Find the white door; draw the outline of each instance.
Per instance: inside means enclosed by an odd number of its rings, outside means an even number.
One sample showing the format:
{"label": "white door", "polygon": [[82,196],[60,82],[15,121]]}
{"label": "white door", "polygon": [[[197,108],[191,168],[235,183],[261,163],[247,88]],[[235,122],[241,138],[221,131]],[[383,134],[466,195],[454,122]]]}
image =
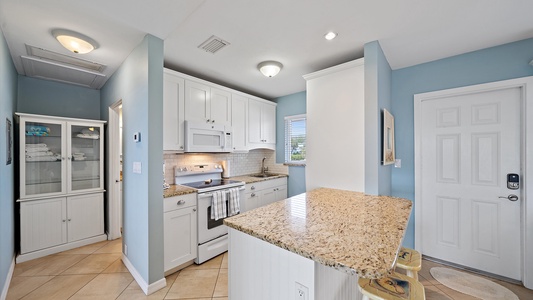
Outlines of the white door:
{"label": "white door", "polygon": [[77,241],[99,235],[104,234],[104,218],[103,197],[103,193],[91,194],[67,197],[67,212],[68,242]]}
{"label": "white door", "polygon": [[187,80],[185,83],[185,120],[192,121],[206,122],[208,120],[210,121],[211,110],[210,103],[210,99],[211,95],[209,86]]}
{"label": "white door", "polygon": [[210,107],[210,118],[213,123],[220,125],[224,125],[231,126],[231,93],[213,88],[211,88]]}
{"label": "white door", "polygon": [[[507,188],[507,173],[520,173],[521,162],[520,157],[520,109],[522,92],[520,87],[457,95],[431,98],[420,103],[420,151],[421,174],[417,174],[421,184],[417,205],[421,205],[421,224],[417,224],[417,228],[421,229],[421,251],[425,255],[521,281],[521,198],[521,190],[512,190]],[[511,201],[504,197],[513,194],[518,196],[518,201]]]}

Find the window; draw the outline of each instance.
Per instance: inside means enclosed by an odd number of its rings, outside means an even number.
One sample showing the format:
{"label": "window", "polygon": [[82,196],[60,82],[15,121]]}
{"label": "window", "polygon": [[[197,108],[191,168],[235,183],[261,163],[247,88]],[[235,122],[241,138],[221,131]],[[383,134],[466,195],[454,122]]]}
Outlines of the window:
{"label": "window", "polygon": [[285,117],[285,163],[304,163],[306,159],[306,115],[299,115],[289,116]]}

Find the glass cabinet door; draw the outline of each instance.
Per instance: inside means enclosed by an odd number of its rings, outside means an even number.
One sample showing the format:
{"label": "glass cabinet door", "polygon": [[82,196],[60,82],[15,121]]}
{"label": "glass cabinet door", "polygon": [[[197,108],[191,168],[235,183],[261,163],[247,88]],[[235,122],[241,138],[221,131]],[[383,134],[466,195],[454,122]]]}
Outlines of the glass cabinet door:
{"label": "glass cabinet door", "polygon": [[63,163],[65,156],[64,149],[65,141],[64,130],[65,122],[56,121],[58,122],[36,119],[25,119],[21,124],[20,133],[21,141],[20,158],[22,175],[21,178],[21,197],[31,196],[45,194],[53,194],[65,192],[65,164]]}
{"label": "glass cabinet door", "polygon": [[95,189],[102,189],[102,161],[103,157],[102,152],[103,146],[101,137],[103,128],[100,124],[89,124],[76,123],[70,124],[69,129],[70,144],[68,157],[69,165],[69,174],[70,178],[69,183],[69,191],[75,191]]}

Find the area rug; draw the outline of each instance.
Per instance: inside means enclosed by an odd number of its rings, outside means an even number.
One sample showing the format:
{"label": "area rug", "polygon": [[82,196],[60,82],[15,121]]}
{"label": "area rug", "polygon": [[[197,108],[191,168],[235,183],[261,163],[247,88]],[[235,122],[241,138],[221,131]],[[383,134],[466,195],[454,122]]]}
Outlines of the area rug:
{"label": "area rug", "polygon": [[519,300],[516,294],[504,287],[494,282],[475,275],[470,274],[452,269],[441,267],[434,267],[430,269],[431,275],[439,282],[447,287],[465,294],[482,299],[490,300],[494,299],[503,300],[501,299],[512,300]]}

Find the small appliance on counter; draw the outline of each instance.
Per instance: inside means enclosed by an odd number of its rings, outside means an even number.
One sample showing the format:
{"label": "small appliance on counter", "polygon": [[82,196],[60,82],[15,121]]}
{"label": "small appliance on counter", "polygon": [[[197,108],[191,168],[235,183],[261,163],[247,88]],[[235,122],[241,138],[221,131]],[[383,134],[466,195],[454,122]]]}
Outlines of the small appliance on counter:
{"label": "small appliance on counter", "polygon": [[166,184],[165,173],[166,173],[165,168],[165,161],[163,161],[163,188],[164,190],[170,188],[170,186],[167,182]]}
{"label": "small appliance on counter", "polygon": [[230,178],[231,176],[231,172],[230,161],[224,160],[225,161],[221,161],[222,168],[223,170],[222,174],[222,178]]}

